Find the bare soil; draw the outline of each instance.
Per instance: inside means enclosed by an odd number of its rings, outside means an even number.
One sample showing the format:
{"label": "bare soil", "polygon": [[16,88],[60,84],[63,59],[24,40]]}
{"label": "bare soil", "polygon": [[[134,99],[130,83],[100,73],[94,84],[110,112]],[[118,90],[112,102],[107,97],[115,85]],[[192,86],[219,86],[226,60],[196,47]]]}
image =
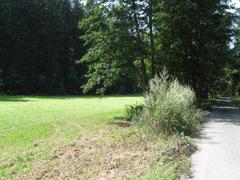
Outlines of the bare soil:
{"label": "bare soil", "polygon": [[48,159],[37,163],[32,167],[31,171],[17,176],[13,179],[67,179],[72,178],[77,179],[110,180],[126,179],[143,174],[150,166],[156,163],[159,152],[159,148],[156,144],[154,139],[143,140],[140,134],[134,131],[132,127],[124,126],[121,127],[115,123],[114,125],[110,125],[93,135],[84,135],[70,144],[56,151],[55,155]]}

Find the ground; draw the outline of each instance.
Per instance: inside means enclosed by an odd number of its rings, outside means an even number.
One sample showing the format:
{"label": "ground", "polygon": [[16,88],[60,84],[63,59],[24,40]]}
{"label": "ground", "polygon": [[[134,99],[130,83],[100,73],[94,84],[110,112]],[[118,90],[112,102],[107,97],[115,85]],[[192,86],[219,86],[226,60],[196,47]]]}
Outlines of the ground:
{"label": "ground", "polygon": [[239,139],[240,135],[240,112],[238,108],[232,104],[230,98],[221,98],[217,100],[217,105],[213,106],[212,110],[203,126],[202,130],[199,137],[197,138],[198,146],[198,151],[193,155],[192,160],[192,179],[201,180],[227,180],[229,179],[234,180],[238,180],[240,176],[240,143]]}
{"label": "ground", "polygon": [[184,175],[188,175],[190,167],[190,156],[195,149],[191,139],[182,135],[175,134],[170,136],[162,135],[156,136],[152,134],[147,134],[142,124],[124,121],[124,110],[126,105],[141,103],[144,99],[140,96],[109,96],[100,98],[96,97],[27,97],[22,96],[16,97],[2,96],[0,100],[0,179],[63,179],[67,178],[78,179],[102,179],[106,180],[115,179],[141,179],[174,180],[178,179]]}
{"label": "ground", "polygon": [[134,104],[143,100],[141,96],[119,96],[95,97],[84,97],[70,96],[48,97],[12,96],[1,96],[0,99],[0,167],[0,180],[1,177],[13,175],[19,172],[28,170],[31,166],[40,160],[45,159],[52,155],[58,148],[62,147],[82,135],[93,133],[107,124],[123,116],[123,112],[126,105]]}
{"label": "ground", "polygon": [[100,130],[96,134],[89,136],[83,136],[66,146],[58,150],[55,154],[55,156],[47,160],[41,161],[34,166],[29,173],[15,177],[17,179],[35,179],[36,177],[40,179],[63,179],[67,178],[80,179],[102,179],[107,180],[128,178],[132,176],[140,175],[144,172],[156,162],[159,151],[158,145],[154,143],[154,140],[148,139],[148,142],[144,143],[138,135],[130,127],[120,127],[116,125],[109,125]]}

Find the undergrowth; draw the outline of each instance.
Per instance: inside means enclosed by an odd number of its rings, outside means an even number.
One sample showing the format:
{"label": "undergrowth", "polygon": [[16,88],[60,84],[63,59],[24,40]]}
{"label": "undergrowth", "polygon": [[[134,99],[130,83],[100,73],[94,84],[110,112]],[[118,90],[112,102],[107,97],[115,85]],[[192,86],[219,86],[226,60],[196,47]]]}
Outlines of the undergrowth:
{"label": "undergrowth", "polygon": [[149,90],[145,96],[145,100],[143,105],[132,106],[127,109],[127,118],[135,121],[142,122],[146,128],[148,133],[159,134],[163,133],[164,134],[183,133],[186,135],[193,135],[199,131],[201,121],[205,115],[205,113],[196,107],[196,97],[194,92],[189,86],[181,85],[177,79],[174,79],[168,76],[168,75],[164,70],[164,72],[150,81],[149,86]]}
{"label": "undergrowth", "polygon": [[190,138],[181,134],[177,134],[167,137],[161,136],[159,139],[161,149],[158,156],[156,157],[157,159],[156,163],[147,171],[143,174],[144,175],[134,177],[131,179],[138,180],[176,180],[181,178],[182,177],[188,177],[190,174],[190,165],[191,167],[190,158],[191,154],[196,150],[196,146],[193,140]]}
{"label": "undergrowth", "polygon": [[[206,114],[205,112],[199,109],[200,105],[201,105],[207,109],[212,103],[212,101],[204,101],[199,105],[194,91],[188,86],[180,84],[178,80],[170,77],[166,71],[162,71],[164,72],[158,76],[155,76],[149,83],[148,91],[145,96],[144,104],[127,107],[127,115],[126,119],[134,122],[144,130],[141,133],[145,136],[158,136],[162,143],[157,161],[146,173],[141,176],[134,177],[133,179],[145,179],[172,180],[179,179],[183,175],[188,176],[190,173],[190,157],[196,149],[194,142],[191,137],[199,131],[202,121]],[[165,137],[165,141],[161,141]]]}
{"label": "undergrowth", "polygon": [[232,100],[233,104],[239,107],[240,107],[240,97],[232,97]]}

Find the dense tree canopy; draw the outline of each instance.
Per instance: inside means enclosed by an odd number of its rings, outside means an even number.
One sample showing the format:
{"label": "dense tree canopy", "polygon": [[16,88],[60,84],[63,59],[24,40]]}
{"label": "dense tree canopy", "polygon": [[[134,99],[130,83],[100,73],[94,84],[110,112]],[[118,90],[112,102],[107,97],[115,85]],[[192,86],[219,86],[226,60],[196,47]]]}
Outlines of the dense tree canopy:
{"label": "dense tree canopy", "polygon": [[[148,90],[147,84],[149,80],[159,73],[166,67],[170,73],[182,82],[191,86],[196,92],[199,97],[205,97],[209,94],[222,90],[230,84],[234,85],[232,89],[237,89],[239,78],[238,72],[239,64],[239,33],[235,33],[238,14],[231,10],[230,2],[226,0],[144,0],[88,0],[81,4],[78,0],[25,0],[21,2],[14,0],[1,0],[0,5],[0,90],[6,93],[17,94],[61,94],[66,93],[70,94],[79,93],[134,93]],[[230,48],[233,39],[237,39],[234,50]]]}
{"label": "dense tree canopy", "polygon": [[81,82],[80,78],[83,74],[82,69],[75,65],[75,61],[81,57],[85,51],[83,47],[83,42],[78,38],[83,34],[78,28],[78,22],[83,18],[83,11],[78,1],[60,0],[26,0],[22,1],[12,0],[1,0],[0,5],[0,54],[3,85],[4,91],[8,93],[21,94],[44,93],[44,94],[69,93],[74,93],[79,90]]}
{"label": "dense tree canopy", "polygon": [[[89,67],[88,77],[91,77],[85,87],[90,88],[94,85],[98,86],[102,83],[102,87],[112,86],[112,82],[119,79],[121,69],[121,64],[127,62],[132,64],[128,66],[128,72],[138,71],[142,88],[146,89],[147,81],[150,79],[164,67],[168,69],[172,75],[176,76],[183,82],[192,86],[199,96],[206,96],[208,92],[216,90],[218,78],[224,74],[224,68],[230,59],[231,53],[229,46],[233,32],[233,26],[234,15],[228,10],[231,8],[228,1],[212,0],[214,1],[188,1],[150,0],[146,1],[138,0],[124,1],[126,0],[115,0],[110,3],[107,1],[99,1],[93,5],[89,13],[83,21],[86,32],[85,39],[87,43],[91,44],[90,49],[82,60],[89,61]],[[103,74],[99,77],[99,71],[102,67]],[[88,27],[95,23],[93,29]],[[106,61],[109,57],[110,61]]]}

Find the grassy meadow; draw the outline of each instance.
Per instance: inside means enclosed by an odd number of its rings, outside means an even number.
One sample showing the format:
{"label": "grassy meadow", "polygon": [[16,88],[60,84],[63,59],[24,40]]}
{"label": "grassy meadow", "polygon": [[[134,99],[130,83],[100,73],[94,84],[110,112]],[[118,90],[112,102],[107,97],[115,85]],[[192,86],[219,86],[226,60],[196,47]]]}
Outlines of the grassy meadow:
{"label": "grassy meadow", "polygon": [[4,177],[9,177],[20,172],[24,172],[31,168],[31,166],[37,162],[45,159],[52,155],[57,149],[69,143],[82,135],[92,133],[103,127],[105,125],[123,116],[125,106],[128,105],[143,101],[142,96],[106,96],[101,98],[92,96],[69,96],[47,97],[25,96],[0,96],[0,179]]}

